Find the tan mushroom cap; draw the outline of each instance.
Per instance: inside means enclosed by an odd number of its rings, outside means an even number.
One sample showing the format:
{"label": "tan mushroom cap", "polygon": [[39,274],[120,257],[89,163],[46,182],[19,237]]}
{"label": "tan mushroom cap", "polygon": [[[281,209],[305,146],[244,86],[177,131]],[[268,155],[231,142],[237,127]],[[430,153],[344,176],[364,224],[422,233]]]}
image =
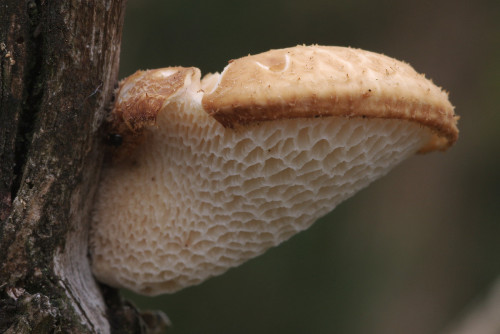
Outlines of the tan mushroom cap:
{"label": "tan mushroom cap", "polygon": [[92,269],[98,279],[108,284],[151,295],[175,291],[203,281],[260,254],[306,228],[341,202],[416,152],[448,148],[457,138],[456,118],[445,93],[406,64],[381,55],[347,48],[312,46],[299,47],[273,51],[232,61],[221,74],[207,75],[201,82],[199,69],[177,67],[138,72],[121,83],[112,117],[111,130],[124,136],[124,144],[118,149],[117,158],[104,169],[96,203],[91,232]]}
{"label": "tan mushroom cap", "polygon": [[275,50],[235,60],[227,66],[214,87],[203,96],[203,105],[206,111],[225,126],[284,118],[330,116],[404,119],[418,122],[433,129],[436,134],[426,150],[445,149],[453,144],[458,138],[457,120],[447,94],[407,64],[389,57],[363,50],[340,47],[314,46],[298,46],[291,48]]}

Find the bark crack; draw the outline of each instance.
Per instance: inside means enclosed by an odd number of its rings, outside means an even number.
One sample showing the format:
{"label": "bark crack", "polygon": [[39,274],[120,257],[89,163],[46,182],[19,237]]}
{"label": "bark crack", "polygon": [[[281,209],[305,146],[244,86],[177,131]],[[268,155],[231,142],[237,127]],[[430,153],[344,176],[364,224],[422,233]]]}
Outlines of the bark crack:
{"label": "bark crack", "polygon": [[28,14],[29,28],[29,39],[26,43],[27,47],[27,70],[23,79],[26,84],[26,89],[24,93],[22,108],[19,119],[16,138],[14,156],[14,176],[11,188],[11,199],[15,198],[20,188],[35,126],[37,115],[39,111],[43,94],[43,70],[43,36],[41,32],[42,17],[40,1],[29,1],[26,5],[26,9]]}

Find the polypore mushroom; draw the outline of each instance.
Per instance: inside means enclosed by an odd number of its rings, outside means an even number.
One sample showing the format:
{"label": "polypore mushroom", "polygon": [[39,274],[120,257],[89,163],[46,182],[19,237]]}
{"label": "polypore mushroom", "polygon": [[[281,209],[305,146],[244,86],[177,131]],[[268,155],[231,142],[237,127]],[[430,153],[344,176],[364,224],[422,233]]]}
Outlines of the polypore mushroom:
{"label": "polypore mushroom", "polygon": [[456,141],[458,134],[453,108],[444,92],[408,65],[385,56],[351,48],[315,46],[298,46],[291,48],[271,51],[231,61],[221,74],[209,74],[200,81],[200,71],[196,68],[175,67],[138,72],[121,82],[113,114],[112,131],[121,135],[124,140],[103,173],[96,203],[91,236],[93,273],[102,282],[149,295],[172,292],[203,281],[260,254],[305,229],[340,203],[414,153],[446,149]]}

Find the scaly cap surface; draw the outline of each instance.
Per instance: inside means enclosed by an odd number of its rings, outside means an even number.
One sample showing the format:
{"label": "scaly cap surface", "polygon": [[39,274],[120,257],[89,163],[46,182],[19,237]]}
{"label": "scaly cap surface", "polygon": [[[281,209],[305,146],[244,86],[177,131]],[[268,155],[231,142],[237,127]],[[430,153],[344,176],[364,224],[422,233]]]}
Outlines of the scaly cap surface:
{"label": "scaly cap surface", "polygon": [[431,128],[435,131],[432,141],[423,150],[443,150],[452,145],[458,138],[458,132],[454,110],[446,94],[423,75],[416,72],[410,65],[386,56],[362,50],[340,47],[316,46],[298,46],[292,48],[273,50],[261,54],[244,57],[230,62],[219,77],[218,82],[203,96],[203,107],[212,116],[226,126],[284,118],[333,116],[402,119],[414,121]]}

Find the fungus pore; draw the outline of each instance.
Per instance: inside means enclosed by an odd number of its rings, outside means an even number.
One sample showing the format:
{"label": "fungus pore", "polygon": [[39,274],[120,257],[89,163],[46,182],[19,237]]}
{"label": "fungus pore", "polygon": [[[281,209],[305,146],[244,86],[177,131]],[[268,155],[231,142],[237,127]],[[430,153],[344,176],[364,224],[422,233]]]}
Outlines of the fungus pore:
{"label": "fungus pore", "polygon": [[341,202],[386,173],[401,161],[417,152],[447,149],[458,138],[457,119],[446,93],[406,64],[382,55],[350,48],[315,46],[298,46],[291,48],[271,51],[231,61],[221,74],[209,74],[201,80],[199,69],[175,67],[138,72],[121,82],[111,119],[110,132],[121,136],[123,140],[104,169],[95,207],[91,232],[91,249],[93,272],[101,282],[149,295],[172,292],[203,281],[260,254],[306,228]]}

